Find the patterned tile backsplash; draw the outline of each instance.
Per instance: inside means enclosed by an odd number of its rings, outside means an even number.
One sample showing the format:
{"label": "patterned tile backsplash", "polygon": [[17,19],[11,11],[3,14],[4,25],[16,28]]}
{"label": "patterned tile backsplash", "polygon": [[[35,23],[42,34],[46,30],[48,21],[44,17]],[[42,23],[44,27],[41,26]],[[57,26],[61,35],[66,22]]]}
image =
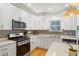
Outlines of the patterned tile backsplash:
{"label": "patterned tile backsplash", "polygon": [[26,31],[24,30],[0,30],[0,38],[4,38],[8,37],[8,34],[11,33],[18,33]]}
{"label": "patterned tile backsplash", "polygon": [[52,32],[48,30],[31,30],[32,33],[35,32],[38,34],[53,34],[57,35],[55,34],[60,35],[68,35],[75,36],[75,30],[64,30],[61,32]]}
{"label": "patterned tile backsplash", "polygon": [[[39,33],[37,34],[51,34],[64,35],[70,35],[75,36],[75,30],[63,30],[63,31],[58,33],[56,32],[51,32],[47,30],[39,30],[35,31]],[[7,35],[10,33],[16,33],[25,32],[27,30],[0,30],[0,38],[4,38],[9,36]],[[31,30],[32,32],[34,31],[32,30]]]}
{"label": "patterned tile backsplash", "polygon": [[64,35],[70,35],[75,36],[76,35],[75,30],[63,30]]}

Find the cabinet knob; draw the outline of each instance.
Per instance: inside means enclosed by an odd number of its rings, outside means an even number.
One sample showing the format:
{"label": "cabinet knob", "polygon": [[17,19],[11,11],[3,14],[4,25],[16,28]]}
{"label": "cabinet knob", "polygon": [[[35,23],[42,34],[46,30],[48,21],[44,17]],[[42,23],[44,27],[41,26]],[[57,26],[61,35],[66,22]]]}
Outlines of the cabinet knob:
{"label": "cabinet knob", "polygon": [[2,56],[6,56],[4,53]]}

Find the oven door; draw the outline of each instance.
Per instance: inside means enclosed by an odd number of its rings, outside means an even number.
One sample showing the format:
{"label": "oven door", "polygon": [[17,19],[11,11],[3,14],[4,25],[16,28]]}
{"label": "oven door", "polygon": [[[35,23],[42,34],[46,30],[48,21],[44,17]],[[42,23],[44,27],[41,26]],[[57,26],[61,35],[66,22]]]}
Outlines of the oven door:
{"label": "oven door", "polygon": [[27,43],[19,46],[17,46],[17,56],[22,56],[28,53],[29,51],[30,53],[30,42]]}

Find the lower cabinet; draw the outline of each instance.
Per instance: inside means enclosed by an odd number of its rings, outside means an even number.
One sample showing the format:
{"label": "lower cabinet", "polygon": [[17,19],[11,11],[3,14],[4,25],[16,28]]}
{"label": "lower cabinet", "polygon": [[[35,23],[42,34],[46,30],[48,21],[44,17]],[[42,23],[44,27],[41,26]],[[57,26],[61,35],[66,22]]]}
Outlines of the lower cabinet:
{"label": "lower cabinet", "polygon": [[[37,43],[38,41],[37,37],[32,37],[30,40],[30,51],[31,51],[37,47],[38,47],[39,44]],[[37,46],[37,44],[38,44],[38,45]]]}
{"label": "lower cabinet", "polygon": [[34,36],[36,37],[32,37],[30,40],[31,43],[29,44],[31,45],[30,48],[31,51],[36,48],[38,47],[42,48],[49,49],[49,48],[53,42],[62,42],[62,41],[61,37],[40,37]]}
{"label": "lower cabinet", "polygon": [[0,47],[0,56],[16,56],[16,43],[11,43],[13,44],[8,44]]}

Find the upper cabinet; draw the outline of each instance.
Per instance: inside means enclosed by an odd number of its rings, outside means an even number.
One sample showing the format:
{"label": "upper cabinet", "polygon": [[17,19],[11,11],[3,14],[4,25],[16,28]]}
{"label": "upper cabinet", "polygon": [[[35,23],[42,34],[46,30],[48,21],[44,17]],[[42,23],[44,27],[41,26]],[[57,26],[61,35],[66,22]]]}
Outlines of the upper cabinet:
{"label": "upper cabinet", "polygon": [[22,20],[21,16],[20,9],[15,6],[12,6],[12,19],[18,20]]}
{"label": "upper cabinet", "polygon": [[[48,23],[47,20],[45,17],[41,16],[37,16],[30,14],[29,15],[26,19],[27,26],[27,30],[48,30],[48,28],[47,24]],[[47,22],[47,23],[46,23],[46,22]]]}
{"label": "upper cabinet", "polygon": [[64,17],[62,20],[63,25],[62,23],[63,28],[61,29],[66,30],[76,30],[76,21],[77,23],[76,19],[77,21],[76,16],[72,16],[68,17]]}
{"label": "upper cabinet", "polygon": [[[0,5],[0,30],[12,30],[12,19],[14,19],[18,21],[25,21],[26,18],[24,17],[26,16],[27,16],[23,11],[15,6],[11,5],[12,4],[3,3],[1,4]],[[25,15],[25,16],[24,16],[24,15]]]}
{"label": "upper cabinet", "polygon": [[12,28],[11,22],[12,16],[12,6],[9,4],[5,4],[7,3],[3,4],[4,3],[1,4],[0,5],[0,30],[11,30]]}
{"label": "upper cabinet", "polygon": [[49,30],[50,28],[51,27],[51,29],[55,30],[59,30],[60,28],[60,31],[64,29],[65,30],[76,30],[76,21],[78,26],[79,25],[78,22],[78,20],[79,16],[66,17],[62,17],[58,16],[57,17],[59,17],[59,21],[56,21],[57,22],[54,21],[54,23],[58,24],[56,23],[60,23],[60,25],[54,25],[56,26],[52,25],[50,26],[51,22],[52,24],[54,19],[55,21],[56,18],[55,16],[54,18],[51,16],[50,15],[46,16],[40,16],[42,15],[38,16],[40,15],[37,16],[24,11],[21,9],[17,7],[12,5],[13,4],[1,3],[0,4],[0,30],[12,30],[12,19],[18,20],[21,21],[26,22],[27,26],[26,30]]}
{"label": "upper cabinet", "polygon": [[50,31],[58,32],[64,30],[76,30],[76,27],[77,23],[75,22],[78,22],[78,16],[74,16],[66,17],[61,16],[58,16],[54,17],[50,17],[50,23],[49,21],[50,25],[50,27],[49,25],[50,29],[49,27]]}
{"label": "upper cabinet", "polygon": [[76,22],[77,20],[76,24],[77,22],[77,26],[79,26],[79,15],[76,16]]}

